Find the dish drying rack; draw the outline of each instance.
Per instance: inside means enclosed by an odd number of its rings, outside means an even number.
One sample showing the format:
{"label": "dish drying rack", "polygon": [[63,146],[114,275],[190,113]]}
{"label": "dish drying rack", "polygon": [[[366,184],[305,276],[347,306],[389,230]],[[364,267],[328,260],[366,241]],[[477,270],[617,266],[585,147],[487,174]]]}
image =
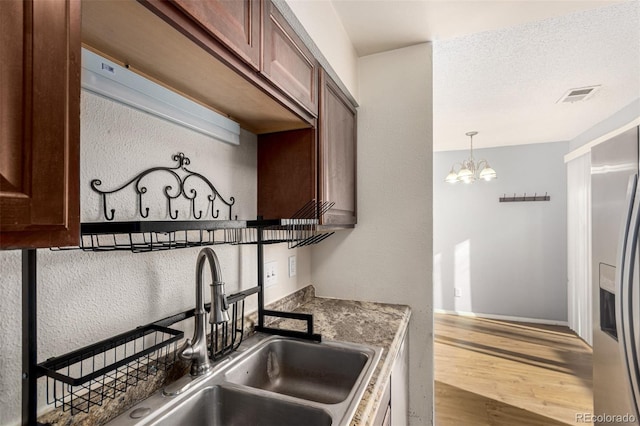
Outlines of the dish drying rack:
{"label": "dish drying rack", "polygon": [[142,380],[146,380],[161,370],[166,370],[175,363],[177,341],[183,337],[183,332],[151,324],[116,336],[56,358],[52,358],[39,365],[40,373],[47,377],[47,403],[60,407],[65,411],[71,410],[72,414],[87,412],[92,405],[100,405],[108,398],[113,399]]}
{"label": "dish drying rack", "polygon": [[96,252],[127,251],[138,253],[225,244],[258,244],[258,229],[263,231],[262,244],[287,243],[290,249],[316,244],[333,235],[334,231],[321,229],[318,218],[304,217],[317,214],[321,216],[333,206],[333,202],[317,202],[313,199],[289,219],[227,220],[156,221],[98,222],[85,222],[81,224],[81,238],[80,245],[75,247],[58,247],[51,250],[79,250]]}
{"label": "dish drying rack", "polygon": [[[131,387],[154,376],[160,371],[166,371],[175,364],[177,357],[177,342],[184,337],[184,332],[168,327],[195,315],[192,309],[85,347],[59,357],[51,358],[38,365],[38,377],[47,376],[47,402],[74,414],[82,412],[88,413],[90,408],[95,405],[101,405],[108,399],[113,399],[125,392]],[[231,312],[231,321],[220,328],[212,326],[209,353],[212,359],[217,360],[235,350],[243,340],[245,324],[244,318],[246,297],[260,291],[258,286],[229,296],[228,301]],[[210,303],[204,306],[210,310]]]}
{"label": "dish drying rack", "polygon": [[[264,245],[286,242],[291,249],[318,243],[335,233],[319,227],[319,218],[332,207],[334,203],[310,201],[290,218],[266,220],[260,217],[255,220],[243,221],[232,215],[233,197],[223,198],[207,178],[186,168],[191,162],[182,152],[172,157],[179,164],[174,167],[156,167],[144,171],[123,185],[111,191],[101,191],[102,182],[96,178],[91,182],[91,188],[100,195],[106,222],[81,223],[81,242],[79,246],[51,249],[56,250],[76,249],[98,252],[126,250],[137,253],[222,244],[253,244],[257,246],[258,270],[258,286],[227,297],[231,312],[231,321],[222,325],[211,325],[210,357],[215,360],[225,356],[237,348],[243,340],[245,329],[245,298],[256,293],[258,298],[258,320],[255,331],[317,341],[322,337],[314,332],[312,315],[264,309]],[[47,402],[72,413],[88,412],[91,406],[101,405],[108,399],[113,399],[138,383],[175,364],[177,351],[177,342],[185,336],[183,332],[169,328],[172,324],[195,316],[194,308],[187,311],[37,364],[37,305],[36,301],[37,263],[36,249],[24,249],[22,257],[23,366],[22,381],[22,425],[37,425],[37,379],[47,376]],[[148,192],[141,179],[157,171],[168,173],[176,179],[176,191],[169,185],[163,188],[170,220],[114,222],[115,209],[109,209],[107,196],[131,186],[137,194],[138,212],[143,219],[149,217],[149,208],[143,206],[143,195]],[[207,184],[211,193],[207,196],[209,213],[213,219],[219,218],[218,202],[228,211],[228,219],[203,220],[203,212],[196,209],[197,190],[186,186],[188,179],[198,179]],[[305,321],[307,328],[306,332],[273,328],[265,326],[265,316]],[[173,209],[172,201],[181,197],[188,199],[193,220],[178,220],[179,212]],[[204,307],[210,311],[210,303]]]}
{"label": "dish drying rack", "polygon": [[304,206],[289,219],[265,220],[261,218],[257,220],[247,221],[245,228],[232,230],[228,233],[233,235],[234,244],[259,244],[266,244],[287,243],[290,249],[316,244],[333,235],[335,231],[325,230],[319,227],[317,217],[321,217],[336,203],[330,202],[317,202],[313,199]]}

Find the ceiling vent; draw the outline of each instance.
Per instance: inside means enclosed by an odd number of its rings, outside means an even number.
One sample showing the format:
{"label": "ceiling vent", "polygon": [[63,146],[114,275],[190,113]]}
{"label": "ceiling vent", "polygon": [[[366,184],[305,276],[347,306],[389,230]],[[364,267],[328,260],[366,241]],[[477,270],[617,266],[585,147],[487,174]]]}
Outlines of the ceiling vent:
{"label": "ceiling vent", "polygon": [[556,103],[572,103],[587,100],[593,96],[595,92],[597,92],[601,86],[596,84],[595,86],[584,87],[580,88],[576,88],[568,90]]}

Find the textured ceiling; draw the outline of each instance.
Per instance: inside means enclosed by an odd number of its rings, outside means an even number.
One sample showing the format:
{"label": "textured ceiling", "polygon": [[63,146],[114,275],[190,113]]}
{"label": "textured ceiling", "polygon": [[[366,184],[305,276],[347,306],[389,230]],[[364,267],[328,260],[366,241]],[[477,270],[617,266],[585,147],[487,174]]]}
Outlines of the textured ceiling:
{"label": "textured ceiling", "polygon": [[[640,2],[622,3],[525,24],[505,29],[484,32],[434,43],[434,150],[466,149],[468,145],[467,131],[476,130],[480,133],[474,139],[474,146],[483,147],[562,141],[570,140],[640,97]],[[601,84],[600,89],[588,101],[574,103],[555,103],[568,89]]]}
{"label": "textured ceiling", "polygon": [[618,0],[413,0],[331,0],[359,56],[364,56],[428,41],[447,39],[494,29],[503,28],[582,10],[605,6]]}
{"label": "textured ceiling", "polygon": [[[498,1],[476,0],[466,1],[446,0],[331,0],[359,56],[385,51],[426,41],[434,42],[434,151],[468,149],[467,131],[475,130],[480,133],[473,139],[475,148],[571,140],[599,122],[609,117],[640,97],[640,1],[522,0]],[[602,85],[593,97],[581,103],[561,104],[555,103],[567,90],[591,85]]]}

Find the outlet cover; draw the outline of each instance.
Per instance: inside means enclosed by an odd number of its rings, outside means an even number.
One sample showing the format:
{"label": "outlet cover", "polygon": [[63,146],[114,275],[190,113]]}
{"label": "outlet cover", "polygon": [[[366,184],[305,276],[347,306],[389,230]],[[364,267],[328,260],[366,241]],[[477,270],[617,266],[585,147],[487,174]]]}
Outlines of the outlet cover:
{"label": "outlet cover", "polygon": [[461,289],[459,288],[454,288],[454,297],[461,297]]}
{"label": "outlet cover", "polygon": [[288,272],[289,277],[293,277],[296,276],[297,272],[297,262],[296,255],[293,255],[288,257],[288,268],[289,274]]}
{"label": "outlet cover", "polygon": [[270,262],[266,262],[264,266],[264,275],[265,273],[264,282],[265,288],[277,284],[277,262],[272,261]]}

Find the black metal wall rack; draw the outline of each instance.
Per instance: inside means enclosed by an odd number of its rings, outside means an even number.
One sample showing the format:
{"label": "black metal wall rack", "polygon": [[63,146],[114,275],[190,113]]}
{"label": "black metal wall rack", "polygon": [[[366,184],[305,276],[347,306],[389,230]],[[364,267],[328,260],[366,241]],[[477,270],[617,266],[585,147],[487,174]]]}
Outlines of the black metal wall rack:
{"label": "black metal wall rack", "polygon": [[53,250],[69,250],[78,249],[97,252],[110,251],[130,251],[136,253],[223,244],[233,244],[238,231],[246,228],[247,221],[235,220],[214,220],[208,221],[194,220],[192,221],[138,221],[116,222],[87,222],[81,224],[81,238],[79,247],[67,247],[57,248]]}
{"label": "black metal wall rack", "polygon": [[[37,426],[37,379],[47,375],[47,401],[72,412],[88,411],[91,405],[100,405],[105,398],[112,398],[160,369],[169,367],[175,358],[175,344],[184,334],[167,327],[194,315],[193,309],[158,321],[123,334],[38,364],[37,359],[37,258],[35,249],[27,249],[22,252],[23,287],[22,304],[23,327],[22,374],[22,425]],[[214,244],[255,244],[257,248],[258,272],[257,287],[229,296],[229,305],[233,304],[232,324],[220,330],[212,328],[212,358],[218,358],[233,351],[242,341],[244,329],[244,297],[258,293],[258,322],[255,326],[255,331],[321,342],[321,335],[314,332],[313,316],[309,314],[277,311],[265,309],[264,288],[264,244],[288,242],[291,248],[318,243],[334,233],[316,230],[317,219],[287,219],[265,220],[260,218],[251,221],[156,221],[85,223],[81,224],[82,244],[77,249],[100,252],[118,250],[127,250],[135,253],[192,247]],[[307,331],[300,331],[269,327],[265,319],[270,317],[303,321]],[[235,307],[238,302],[242,302],[240,308]],[[57,248],[66,251],[73,248]],[[127,352],[132,345],[133,353]],[[147,357],[142,363],[140,357]]]}
{"label": "black metal wall rack", "polygon": [[[334,233],[318,228],[319,219],[334,203],[310,201],[289,219],[264,220],[260,216],[257,220],[243,221],[232,215],[234,197],[224,198],[207,178],[186,168],[191,162],[182,152],[171,157],[178,164],[173,167],[156,167],[143,171],[124,184],[112,190],[100,190],[102,183],[99,179],[91,180],[90,187],[100,195],[105,222],[82,223],[80,246],[57,248],[51,250],[80,250],[97,252],[128,251],[136,253],[223,244],[257,244],[258,275],[256,287],[228,296],[228,302],[232,307],[232,324],[211,328],[211,356],[217,359],[236,349],[242,340],[244,331],[244,298],[254,294],[258,296],[258,322],[255,331],[317,341],[322,337],[313,330],[313,315],[307,314],[266,310],[264,304],[264,245],[285,242],[292,248],[319,243]],[[22,255],[22,426],[37,426],[37,379],[48,376],[48,401],[73,412],[86,411],[93,405],[100,405],[105,398],[111,398],[163,367],[168,367],[175,359],[177,341],[183,337],[183,333],[169,328],[172,324],[194,316],[193,309],[166,318],[64,355],[49,359],[41,364],[37,363],[37,253],[35,249],[24,249]],[[136,194],[139,217],[148,218],[150,209],[143,206],[143,195],[148,192],[143,180],[149,175],[158,172],[171,176],[176,182],[161,189],[167,202],[167,215],[173,220],[115,221],[115,209],[109,208],[107,197],[126,188],[133,188]],[[265,317],[300,320],[306,324],[306,331],[288,330],[266,326]],[[213,220],[205,220],[201,210],[196,211],[197,190],[190,186],[199,181],[208,191],[207,211]],[[189,201],[190,216],[196,220],[178,221],[179,212],[173,209],[172,201],[180,198]],[[228,219],[221,219],[218,205],[227,211]]]}
{"label": "black metal wall rack", "polygon": [[81,238],[80,245],[76,247],[59,247],[51,250],[78,250],[99,252],[110,251],[130,251],[136,253],[223,244],[259,244],[258,232],[262,234],[260,244],[288,243],[289,249],[316,244],[333,235],[334,231],[318,229],[318,219],[293,218],[289,219],[258,220],[170,221],[88,222],[81,224]]}

